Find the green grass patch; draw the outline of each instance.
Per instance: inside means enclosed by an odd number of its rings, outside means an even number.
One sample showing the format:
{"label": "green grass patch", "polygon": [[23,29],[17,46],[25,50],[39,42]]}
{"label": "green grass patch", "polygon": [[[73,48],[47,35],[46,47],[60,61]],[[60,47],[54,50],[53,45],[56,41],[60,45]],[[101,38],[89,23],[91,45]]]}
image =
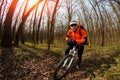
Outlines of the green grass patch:
{"label": "green grass patch", "polygon": [[[95,47],[90,48],[89,46],[85,46],[85,50],[84,52],[88,54],[90,54],[90,56],[86,58],[85,62],[82,63],[85,63],[81,66],[84,66],[84,70],[86,71],[85,75],[88,75],[86,76],[91,77],[91,80],[99,80],[101,77],[105,79],[106,80],[120,80],[120,47],[118,46],[113,46]],[[20,60],[29,59],[37,59],[35,58],[39,59],[44,58],[49,54],[51,54],[50,57],[51,57],[55,56],[55,59],[57,54],[58,55],[57,59],[60,55],[63,55],[62,52],[63,54],[67,46],[66,44],[62,44],[60,43],[51,45],[50,47],[50,51],[47,50],[47,46],[49,45],[45,44],[33,44],[28,42],[27,41],[25,45],[21,44],[20,43],[20,47],[16,48],[18,47],[13,47],[14,54],[15,52],[16,54],[16,59]],[[2,49],[3,48],[0,48],[0,52]]]}
{"label": "green grass patch", "polygon": [[102,80],[99,78],[103,78],[105,80],[120,80],[120,47],[116,46],[110,46],[98,47],[94,47],[90,48],[86,46],[85,48],[85,52],[88,54],[90,54],[90,57],[86,60],[85,61],[86,65],[88,65],[88,67],[86,69],[86,75],[92,79],[90,80]]}

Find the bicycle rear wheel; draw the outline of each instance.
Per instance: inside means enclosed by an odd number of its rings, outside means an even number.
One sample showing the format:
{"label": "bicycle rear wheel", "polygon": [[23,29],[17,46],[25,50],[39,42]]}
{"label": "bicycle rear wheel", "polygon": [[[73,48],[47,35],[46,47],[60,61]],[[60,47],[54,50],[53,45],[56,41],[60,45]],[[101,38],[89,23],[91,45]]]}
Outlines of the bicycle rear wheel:
{"label": "bicycle rear wheel", "polygon": [[60,80],[65,76],[69,69],[73,61],[73,56],[72,55],[68,55],[62,59],[55,70],[54,75],[53,73],[54,80]]}

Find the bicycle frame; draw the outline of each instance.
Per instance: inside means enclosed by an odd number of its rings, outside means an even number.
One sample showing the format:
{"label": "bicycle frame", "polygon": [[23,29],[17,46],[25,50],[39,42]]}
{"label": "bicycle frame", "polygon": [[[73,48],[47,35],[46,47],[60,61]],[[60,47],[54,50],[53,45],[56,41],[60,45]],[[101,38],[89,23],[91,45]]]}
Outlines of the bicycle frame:
{"label": "bicycle frame", "polygon": [[[70,48],[69,55],[72,55],[73,56],[71,60],[70,59],[70,63],[67,67],[67,70],[71,65],[72,61],[73,62],[76,52],[77,54],[76,46],[74,46],[71,50]],[[67,58],[64,62],[63,67],[65,66],[68,60]]]}
{"label": "bicycle frame", "polygon": [[64,57],[60,62],[57,67],[54,73],[54,76],[53,76],[55,80],[61,80],[63,76],[64,77],[65,76],[71,66],[72,63],[75,57],[75,55],[77,52],[76,46],[72,46],[74,47],[71,49],[70,48],[69,54]]}
{"label": "bicycle frame", "polygon": [[69,54],[73,56],[75,56],[76,52],[77,54],[76,46],[72,46],[74,47],[71,49],[70,48]]}

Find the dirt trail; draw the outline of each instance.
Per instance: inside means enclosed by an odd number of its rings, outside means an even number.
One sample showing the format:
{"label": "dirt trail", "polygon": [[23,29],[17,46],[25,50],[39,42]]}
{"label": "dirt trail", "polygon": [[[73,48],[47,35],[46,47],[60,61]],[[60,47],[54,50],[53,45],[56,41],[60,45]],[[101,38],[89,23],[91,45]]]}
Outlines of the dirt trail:
{"label": "dirt trail", "polygon": [[[42,67],[41,72],[45,74],[41,75],[41,79],[44,80],[53,80],[53,73],[57,65],[62,58],[62,56],[58,58],[57,57],[55,58],[56,57],[51,57],[51,55],[47,55],[49,56],[46,56],[46,58],[42,60],[41,65],[41,69]],[[89,78],[85,76],[86,72],[85,69],[87,68],[84,68],[88,66],[88,64],[87,63],[83,63],[85,60],[86,59],[90,56],[88,53],[84,53],[83,56],[83,62],[81,64],[81,70],[79,71],[75,69],[75,66],[72,66],[71,70],[69,72],[66,76],[67,77],[65,77],[61,80],[91,80]],[[76,62],[72,63],[75,64],[75,63]]]}
{"label": "dirt trail", "polygon": [[[40,52],[40,50],[38,54],[35,54],[37,51],[34,50],[34,52],[27,50],[22,50],[18,52],[23,54],[19,55],[15,55],[12,51],[6,50],[4,51],[3,49],[2,53],[4,53],[0,55],[0,80],[53,80],[53,73],[56,67],[59,62],[63,57],[64,56],[60,53],[51,52],[45,51]],[[93,51],[88,51],[90,52],[85,52],[83,55],[83,60],[81,64],[81,68],[80,71],[77,71],[75,68],[75,66],[73,66],[67,75],[62,79],[65,80],[90,80],[90,78],[96,77],[96,75],[93,71],[93,69],[99,69],[101,64],[103,64],[100,62],[104,62],[109,63],[109,60],[111,60],[111,59],[107,59],[107,61],[98,61],[96,57],[97,53]],[[45,56],[41,58],[40,54],[44,54],[43,53],[47,54]],[[104,80],[101,76],[100,79],[100,80]],[[95,56],[93,59],[93,55]],[[104,60],[106,59],[102,59],[100,60]]]}

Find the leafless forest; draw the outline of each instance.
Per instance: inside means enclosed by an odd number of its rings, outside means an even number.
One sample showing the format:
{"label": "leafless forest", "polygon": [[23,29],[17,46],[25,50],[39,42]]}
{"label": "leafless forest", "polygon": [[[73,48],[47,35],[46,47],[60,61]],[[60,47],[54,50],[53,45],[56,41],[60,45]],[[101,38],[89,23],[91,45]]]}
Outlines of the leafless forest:
{"label": "leafless forest", "polygon": [[120,1],[118,0],[33,0],[1,0],[0,3],[0,32],[1,46],[4,47],[19,46],[19,42],[20,40],[23,45],[27,41],[29,41],[35,44],[43,43],[47,43],[48,45],[48,50],[50,49],[50,45],[54,43],[56,41],[62,42],[66,33],[66,32],[69,27],[69,22],[73,20],[75,20],[82,24],[86,28],[88,36],[89,42],[89,46],[98,46],[111,45],[115,45],[120,43],[119,39],[120,39],[120,12]]}

